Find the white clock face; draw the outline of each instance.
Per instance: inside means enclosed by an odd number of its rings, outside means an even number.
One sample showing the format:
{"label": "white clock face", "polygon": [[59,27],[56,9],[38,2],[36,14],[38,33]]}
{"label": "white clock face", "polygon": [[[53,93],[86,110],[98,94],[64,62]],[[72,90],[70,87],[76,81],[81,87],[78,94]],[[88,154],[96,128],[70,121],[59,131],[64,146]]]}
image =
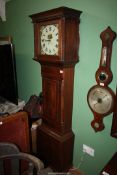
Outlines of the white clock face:
{"label": "white clock face", "polygon": [[40,33],[41,31],[41,38],[40,36],[41,43],[41,47],[40,45],[41,49],[41,55],[58,55],[58,46],[59,38],[58,34],[59,36],[58,24],[52,24],[54,25],[49,25],[41,26]]}
{"label": "white clock face", "polygon": [[88,101],[89,105],[93,111],[97,112],[95,113],[103,114],[108,113],[111,109],[113,105],[113,98],[111,94],[108,90],[109,89],[103,88],[105,87],[94,86],[89,92],[88,97]]}

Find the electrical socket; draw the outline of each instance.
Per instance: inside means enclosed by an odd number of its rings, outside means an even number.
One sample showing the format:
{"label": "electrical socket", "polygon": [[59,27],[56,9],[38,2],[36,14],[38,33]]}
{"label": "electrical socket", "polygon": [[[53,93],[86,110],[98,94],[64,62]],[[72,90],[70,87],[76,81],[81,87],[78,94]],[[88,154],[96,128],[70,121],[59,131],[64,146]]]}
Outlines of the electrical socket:
{"label": "electrical socket", "polygon": [[83,145],[83,152],[88,154],[89,155],[94,157],[94,149],[84,144]]}

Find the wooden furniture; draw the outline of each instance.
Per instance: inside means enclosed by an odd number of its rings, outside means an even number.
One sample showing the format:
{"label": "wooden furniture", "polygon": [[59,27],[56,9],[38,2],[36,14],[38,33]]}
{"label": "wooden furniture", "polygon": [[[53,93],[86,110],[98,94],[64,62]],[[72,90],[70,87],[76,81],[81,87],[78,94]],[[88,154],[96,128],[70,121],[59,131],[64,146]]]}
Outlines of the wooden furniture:
{"label": "wooden furniture", "polygon": [[74,77],[74,69],[75,65],[78,61],[79,35],[79,29],[80,17],[81,11],[76,10],[65,7],[58,8],[36,14],[31,15],[32,21],[34,25],[34,60],[38,61],[41,65],[42,84],[43,102],[43,112],[42,117],[43,121],[42,126],[38,127],[37,134],[37,146],[39,157],[48,164],[54,169],[58,171],[64,171],[69,169],[72,165],[73,152],[74,140],[74,134],[72,131],[72,115],[73,99]]}
{"label": "wooden furniture", "polygon": [[111,160],[107,163],[101,172],[100,175],[116,175],[117,173],[117,151],[113,156]]}
{"label": "wooden furniture", "polygon": [[91,88],[90,89],[87,96],[87,100],[90,108],[93,113],[94,117],[94,118],[91,123],[92,128],[96,131],[94,132],[102,131],[105,127],[103,122],[103,118],[108,115],[114,111],[115,99],[115,94],[113,91],[108,85],[112,80],[113,76],[111,69],[111,58],[113,41],[114,41],[116,37],[116,33],[109,27],[107,27],[102,33],[101,31],[100,37],[102,41],[102,45],[101,54],[100,63],[95,75],[95,78],[97,82],[97,85],[96,85]]}
{"label": "wooden furniture", "polygon": [[0,37],[0,44],[9,44],[10,43],[11,45],[12,41],[12,37],[10,36],[3,36],[5,37],[1,36]]}
{"label": "wooden furniture", "polygon": [[26,112],[19,112],[11,115],[1,116],[0,117],[0,142],[11,142],[15,144],[19,147],[22,152],[29,152],[30,150],[29,132],[28,117],[28,116]]}
{"label": "wooden furniture", "polygon": [[111,130],[111,136],[117,138],[117,87],[116,90],[116,94],[115,107],[113,115],[112,125]]}
{"label": "wooden furniture", "polygon": [[[5,142],[0,142],[0,174],[11,175],[9,174],[16,175],[20,175],[20,174],[24,175],[25,172],[25,175],[33,175],[34,166],[36,170],[36,172],[34,174],[37,175],[35,174],[39,175],[40,174],[40,170],[44,167],[43,163],[36,157],[30,154],[22,152],[20,152],[19,148],[14,144],[13,143]],[[19,160],[25,160],[23,161],[27,162],[27,167],[26,171],[21,173],[21,168]],[[9,160],[9,164],[8,163],[8,158]],[[8,164],[9,166],[8,168]]]}

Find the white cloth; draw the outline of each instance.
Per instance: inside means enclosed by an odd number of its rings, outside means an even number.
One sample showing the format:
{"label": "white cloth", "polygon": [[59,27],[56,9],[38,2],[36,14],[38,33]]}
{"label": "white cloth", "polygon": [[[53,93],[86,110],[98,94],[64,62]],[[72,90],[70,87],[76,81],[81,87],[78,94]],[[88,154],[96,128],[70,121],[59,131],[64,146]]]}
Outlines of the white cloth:
{"label": "white cloth", "polygon": [[0,16],[2,20],[2,21],[6,21],[6,15],[5,8],[6,2],[7,2],[11,0],[0,0]]}
{"label": "white cloth", "polygon": [[0,115],[4,115],[5,113],[12,114],[17,112],[21,110],[23,110],[23,109],[25,105],[25,101],[20,99],[18,99],[18,105],[16,105],[8,101],[3,102],[5,103],[0,103]]}

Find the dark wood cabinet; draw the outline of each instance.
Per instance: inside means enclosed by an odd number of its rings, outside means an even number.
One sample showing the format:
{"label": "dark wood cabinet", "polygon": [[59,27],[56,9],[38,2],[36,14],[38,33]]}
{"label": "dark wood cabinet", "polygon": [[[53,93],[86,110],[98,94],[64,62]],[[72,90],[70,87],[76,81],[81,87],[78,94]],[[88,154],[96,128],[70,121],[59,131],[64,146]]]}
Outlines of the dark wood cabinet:
{"label": "dark wood cabinet", "polygon": [[67,170],[72,166],[73,153],[74,141],[74,135],[72,131],[72,115],[73,99],[74,77],[74,69],[75,65],[78,61],[79,35],[79,29],[80,17],[81,11],[80,11],[65,7],[62,7],[54,9],[48,11],[35,14],[30,16],[34,25],[34,60],[38,61],[41,65],[42,84],[43,102],[42,108],[43,112],[42,117],[43,121],[42,125],[38,127],[37,141],[37,145],[38,153],[40,157],[43,161],[48,163],[54,169],[58,171],[62,171]]}
{"label": "dark wood cabinet", "polygon": [[[19,149],[23,152],[30,153],[30,146],[29,129],[28,116],[26,112],[22,111],[23,112],[19,112],[6,116],[0,116],[0,142],[8,142],[13,143],[18,146]],[[21,162],[22,172],[27,169],[27,165],[25,161],[22,160]],[[9,169],[9,162],[7,165],[7,169]],[[10,172],[9,172],[9,175],[12,173]]]}
{"label": "dark wood cabinet", "polygon": [[117,173],[117,152],[116,152],[105,166],[101,172],[100,175],[116,175]]}
{"label": "dark wood cabinet", "polygon": [[29,133],[29,131],[28,116],[26,112],[20,112],[6,116],[1,116],[0,119],[0,142],[11,142],[15,144],[19,147],[22,152],[29,152],[30,150]]}
{"label": "dark wood cabinet", "polygon": [[112,123],[111,132],[111,136],[117,138],[117,86],[116,89],[116,93],[115,106],[114,110]]}

